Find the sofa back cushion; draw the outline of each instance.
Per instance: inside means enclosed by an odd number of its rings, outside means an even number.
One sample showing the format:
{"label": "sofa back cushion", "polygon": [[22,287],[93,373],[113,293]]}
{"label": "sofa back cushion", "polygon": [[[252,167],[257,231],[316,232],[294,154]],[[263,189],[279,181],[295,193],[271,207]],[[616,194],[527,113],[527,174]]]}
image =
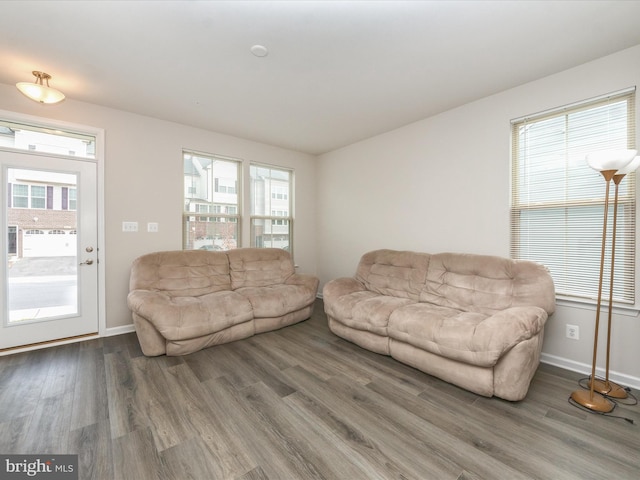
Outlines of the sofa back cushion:
{"label": "sofa back cushion", "polygon": [[379,294],[418,300],[425,281],[430,258],[430,254],[405,251],[382,249],[366,253],[362,256],[356,271],[355,278],[365,286],[367,290],[375,292]]}
{"label": "sofa back cushion", "polygon": [[282,284],[286,281],[286,279],[295,273],[294,266],[289,252],[282,249],[272,248],[243,248],[232,250],[226,252],[229,258],[231,285],[233,290],[244,287],[261,287]]}
{"label": "sofa back cushion", "polygon": [[130,291],[141,289],[144,290],[161,291],[172,297],[193,297],[225,290],[231,290],[231,281],[229,273],[229,261],[225,252],[216,252],[200,250],[188,250],[184,251],[173,251],[157,252],[144,255],[133,261],[130,278]]}
{"label": "sofa back cushion", "polygon": [[489,314],[512,307],[533,305],[544,309],[550,315],[555,310],[555,290],[551,276],[545,267],[534,262],[514,260],[500,257],[469,254],[441,253],[432,255],[428,270],[426,282],[420,296],[420,300],[442,306],[454,308],[465,311]]}

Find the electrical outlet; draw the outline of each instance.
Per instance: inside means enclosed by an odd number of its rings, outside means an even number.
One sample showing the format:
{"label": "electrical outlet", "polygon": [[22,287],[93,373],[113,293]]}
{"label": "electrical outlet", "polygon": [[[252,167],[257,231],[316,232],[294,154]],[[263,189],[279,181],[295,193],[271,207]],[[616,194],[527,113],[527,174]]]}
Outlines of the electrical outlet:
{"label": "electrical outlet", "polygon": [[566,327],[566,337],[575,340],[579,340],[579,327],[580,326],[567,324]]}
{"label": "electrical outlet", "polygon": [[158,223],[154,222],[150,222],[148,223],[147,224],[147,231],[151,233],[156,233],[159,231],[159,227]]}
{"label": "electrical outlet", "polygon": [[125,232],[138,232],[138,222],[122,222],[122,231]]}

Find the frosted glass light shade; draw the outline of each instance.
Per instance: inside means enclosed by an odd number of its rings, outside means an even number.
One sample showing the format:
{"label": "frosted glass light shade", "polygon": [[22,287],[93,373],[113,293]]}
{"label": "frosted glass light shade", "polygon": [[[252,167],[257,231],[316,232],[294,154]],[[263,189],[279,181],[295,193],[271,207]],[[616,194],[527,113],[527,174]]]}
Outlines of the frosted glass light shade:
{"label": "frosted glass light shade", "polygon": [[49,86],[48,81],[51,77],[50,75],[44,72],[36,71],[31,72],[36,77],[36,81],[34,83],[28,82],[20,82],[16,84],[17,89],[30,99],[40,103],[50,104],[57,103],[64,100],[65,96],[63,93]]}
{"label": "frosted glass light shade", "polygon": [[620,169],[616,172],[616,175],[625,175],[635,171],[636,170],[640,167],[640,156],[636,156],[631,162],[624,167]]}
{"label": "frosted glass light shade", "polygon": [[586,156],[586,160],[589,166],[593,169],[600,172],[605,171],[617,171],[625,167],[633,160],[637,153],[637,150],[606,150],[595,152]]}
{"label": "frosted glass light shade", "polygon": [[16,87],[26,96],[31,99],[40,103],[50,104],[62,101],[66,97],[59,90],[29,82],[21,82],[16,84]]}

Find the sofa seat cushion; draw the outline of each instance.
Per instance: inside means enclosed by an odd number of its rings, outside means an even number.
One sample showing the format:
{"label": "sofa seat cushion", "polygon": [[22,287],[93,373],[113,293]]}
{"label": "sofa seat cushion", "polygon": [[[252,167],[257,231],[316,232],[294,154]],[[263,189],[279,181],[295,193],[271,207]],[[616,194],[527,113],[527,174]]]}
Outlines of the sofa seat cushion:
{"label": "sofa seat cushion", "polygon": [[500,357],[518,343],[533,337],[541,331],[547,318],[547,313],[539,307],[513,307],[493,315],[467,311],[425,303],[419,303],[405,306],[394,311],[389,320],[388,333],[391,338],[444,357],[482,367],[493,367]]}
{"label": "sofa seat cushion", "polygon": [[393,311],[401,307],[415,303],[414,301],[406,298],[400,298],[392,296],[380,295],[370,291],[360,291],[338,297],[331,305],[330,309],[328,309],[327,314],[336,320],[345,325],[358,330],[367,331],[381,335],[387,336],[387,328],[390,317]]}
{"label": "sofa seat cushion", "polygon": [[128,297],[128,305],[132,311],[148,320],[160,333],[166,340],[183,340],[210,334],[253,319],[253,312],[251,304],[247,298],[235,292],[229,291],[224,291],[193,297],[174,297],[162,292],[143,290],[137,290],[130,293]]}
{"label": "sofa seat cushion", "polygon": [[251,304],[254,318],[273,318],[282,316],[302,309],[308,306],[314,302],[316,293],[305,286],[301,285],[296,285],[283,284],[264,287],[248,287],[238,288],[234,292],[246,298]]}

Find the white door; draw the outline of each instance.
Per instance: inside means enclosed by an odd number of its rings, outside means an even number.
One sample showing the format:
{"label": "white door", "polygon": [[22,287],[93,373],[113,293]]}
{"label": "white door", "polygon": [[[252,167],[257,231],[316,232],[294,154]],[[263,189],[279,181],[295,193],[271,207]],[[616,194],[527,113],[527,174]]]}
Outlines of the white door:
{"label": "white door", "polygon": [[2,179],[0,221],[2,234],[0,244],[3,259],[0,268],[0,350],[83,335],[98,333],[97,179],[97,165],[94,161],[52,157],[27,153],[0,151],[0,163]]}

